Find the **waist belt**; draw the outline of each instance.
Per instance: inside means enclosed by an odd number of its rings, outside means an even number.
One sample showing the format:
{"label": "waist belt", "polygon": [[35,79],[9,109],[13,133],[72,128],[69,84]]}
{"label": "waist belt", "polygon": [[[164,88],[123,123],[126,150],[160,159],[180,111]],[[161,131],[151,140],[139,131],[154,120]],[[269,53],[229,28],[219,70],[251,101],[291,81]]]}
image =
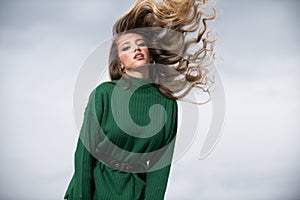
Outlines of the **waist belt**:
{"label": "waist belt", "polygon": [[141,172],[139,173],[147,172],[147,171],[149,168],[149,164],[148,160],[147,163],[137,163],[123,162],[119,160],[113,158],[110,155],[106,154],[97,148],[96,151],[96,153],[97,159],[103,162],[110,167],[116,170],[126,172]]}

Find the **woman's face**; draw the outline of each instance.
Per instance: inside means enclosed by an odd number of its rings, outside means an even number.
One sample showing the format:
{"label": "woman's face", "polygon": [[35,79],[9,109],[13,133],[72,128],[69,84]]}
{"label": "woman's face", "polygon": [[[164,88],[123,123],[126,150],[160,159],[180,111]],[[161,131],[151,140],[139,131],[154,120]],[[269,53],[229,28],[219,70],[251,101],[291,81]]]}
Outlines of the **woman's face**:
{"label": "woman's face", "polygon": [[120,62],[121,68],[125,68],[125,70],[128,70],[142,66],[150,62],[152,59],[149,52],[148,48],[142,36],[138,34],[132,33],[128,33],[121,36],[120,37],[117,41],[118,50],[118,54]]}

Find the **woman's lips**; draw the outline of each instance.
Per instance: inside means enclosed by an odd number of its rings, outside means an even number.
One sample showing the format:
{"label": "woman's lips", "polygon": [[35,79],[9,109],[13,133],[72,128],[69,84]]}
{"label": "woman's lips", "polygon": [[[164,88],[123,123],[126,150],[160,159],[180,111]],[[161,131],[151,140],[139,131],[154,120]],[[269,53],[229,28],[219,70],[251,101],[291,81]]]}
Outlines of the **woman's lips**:
{"label": "woman's lips", "polygon": [[136,55],[135,53],[134,59],[135,59],[139,60],[144,59],[144,54],[142,53],[137,53]]}

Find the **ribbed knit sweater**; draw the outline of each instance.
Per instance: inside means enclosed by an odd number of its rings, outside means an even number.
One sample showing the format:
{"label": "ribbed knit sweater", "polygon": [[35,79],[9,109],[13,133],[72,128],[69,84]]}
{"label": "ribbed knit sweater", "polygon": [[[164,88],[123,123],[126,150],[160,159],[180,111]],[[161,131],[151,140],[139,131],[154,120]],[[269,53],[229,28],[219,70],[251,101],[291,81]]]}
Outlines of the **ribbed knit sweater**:
{"label": "ribbed knit sweater", "polygon": [[[166,190],[174,147],[175,138],[177,130],[177,102],[164,96],[155,88],[150,79],[127,76],[130,83],[123,76],[121,79],[110,82],[104,82],[99,85],[91,92],[88,103],[85,109],[83,122],[75,153],[75,170],[65,195],[64,199],[75,200],[83,199],[86,200],[163,200]],[[119,171],[113,168],[96,156],[99,150],[114,159],[124,162],[145,164],[147,161],[150,166],[149,170],[143,172]]]}

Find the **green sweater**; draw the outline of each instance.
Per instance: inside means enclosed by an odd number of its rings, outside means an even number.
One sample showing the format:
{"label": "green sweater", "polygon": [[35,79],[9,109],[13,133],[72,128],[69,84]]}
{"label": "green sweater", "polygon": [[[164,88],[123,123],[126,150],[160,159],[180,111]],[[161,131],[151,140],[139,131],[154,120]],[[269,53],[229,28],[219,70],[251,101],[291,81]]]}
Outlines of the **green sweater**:
{"label": "green sweater", "polygon": [[[168,180],[176,135],[177,129],[177,101],[166,98],[153,86],[150,79],[142,78],[129,77],[131,85],[123,78],[110,82],[106,82],[102,83],[95,88],[90,95],[88,103],[85,109],[83,122],[75,153],[75,171],[72,178],[65,195],[64,199],[75,200],[80,199],[91,200],[163,200]],[[113,168],[96,156],[99,149],[113,159],[125,162],[142,164],[147,163],[150,167],[147,171],[137,172],[129,172],[119,171]],[[126,87],[130,89],[123,89]]]}

